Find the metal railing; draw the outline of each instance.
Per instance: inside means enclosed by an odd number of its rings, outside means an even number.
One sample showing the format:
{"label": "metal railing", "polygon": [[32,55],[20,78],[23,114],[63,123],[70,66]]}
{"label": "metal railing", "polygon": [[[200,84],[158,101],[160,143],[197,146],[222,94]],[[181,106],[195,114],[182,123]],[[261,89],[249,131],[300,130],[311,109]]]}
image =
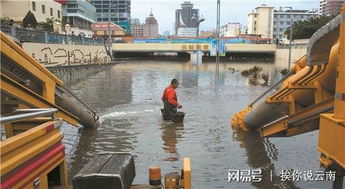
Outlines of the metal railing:
{"label": "metal railing", "polygon": [[[307,43],[305,44],[292,44],[291,48],[294,49],[303,49],[307,47]],[[277,49],[289,49],[289,44],[278,44],[277,47]]]}
{"label": "metal railing", "polygon": [[1,116],[0,119],[0,124],[16,122],[24,120],[41,116],[52,116],[52,118],[57,111],[57,109],[53,108],[49,108],[45,109],[18,109],[13,112],[18,114],[7,116]]}
{"label": "metal railing", "polygon": [[25,42],[45,43],[56,44],[66,44],[87,45],[103,45],[104,41],[104,39],[99,37],[97,38],[90,38],[82,36],[66,35],[55,33],[44,31],[37,31],[39,30],[21,28],[9,26],[1,26],[0,28],[2,32],[3,32],[8,35],[18,38],[20,41]]}

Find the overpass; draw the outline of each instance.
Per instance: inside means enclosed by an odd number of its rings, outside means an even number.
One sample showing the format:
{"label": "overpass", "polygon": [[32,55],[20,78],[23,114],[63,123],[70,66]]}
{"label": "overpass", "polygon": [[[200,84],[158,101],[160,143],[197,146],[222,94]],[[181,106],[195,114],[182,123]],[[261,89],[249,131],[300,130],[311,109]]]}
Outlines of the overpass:
{"label": "overpass", "polygon": [[[176,53],[183,52],[190,53],[195,50],[200,50],[205,52],[209,52],[212,46],[208,43],[202,43],[198,44],[194,43],[112,43],[112,49],[113,53],[119,53],[123,52],[132,53],[139,53],[162,52],[178,52]],[[240,53],[263,53],[274,54],[276,50],[276,44],[226,44],[227,52]]]}

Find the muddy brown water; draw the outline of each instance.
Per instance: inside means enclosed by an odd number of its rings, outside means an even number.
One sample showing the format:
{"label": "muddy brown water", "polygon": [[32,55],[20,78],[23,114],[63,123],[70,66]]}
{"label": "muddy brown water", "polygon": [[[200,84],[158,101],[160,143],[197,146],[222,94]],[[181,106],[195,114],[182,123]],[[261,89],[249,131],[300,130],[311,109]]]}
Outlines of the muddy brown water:
{"label": "muddy brown water", "polygon": [[[78,80],[68,87],[99,112],[102,122],[102,126],[96,129],[78,129],[65,123],[62,129],[68,162],[69,181],[95,154],[101,151],[129,152],[134,155],[137,175],[133,183],[148,183],[148,167],[153,164],[162,167],[162,174],[181,170],[183,157],[190,157],[192,169],[192,188],[210,189],[215,188],[331,188],[331,182],[321,181],[281,181],[280,174],[282,170],[316,171],[321,169],[318,160],[320,155],[316,148],[318,135],[317,131],[289,138],[277,138],[261,139],[258,133],[250,133],[235,131],[231,128],[229,122],[233,114],[243,109],[257,96],[266,90],[266,86],[251,86],[249,80],[241,75],[240,71],[256,65],[263,67],[264,71],[270,75],[270,82],[275,81],[279,74],[274,65],[260,62],[220,64],[219,81],[215,80],[215,63],[205,63],[201,67],[197,67],[187,62],[162,62],[156,61],[130,62],[122,64],[115,65],[105,70]],[[183,105],[182,109],[186,114],[183,124],[163,121],[160,110],[162,106],[161,97],[163,89],[167,86],[172,78],[177,78],[180,82],[180,86],[177,90],[178,100]],[[228,170],[247,170],[262,169],[262,182],[258,183],[228,182]]]}

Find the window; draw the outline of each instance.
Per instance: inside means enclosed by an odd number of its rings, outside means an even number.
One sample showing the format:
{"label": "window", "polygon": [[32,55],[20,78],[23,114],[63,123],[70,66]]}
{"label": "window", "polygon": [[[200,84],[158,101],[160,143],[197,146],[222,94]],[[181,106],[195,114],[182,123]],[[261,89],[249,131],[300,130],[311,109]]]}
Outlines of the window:
{"label": "window", "polygon": [[42,12],[44,15],[46,11],[45,10],[45,5],[42,5]]}
{"label": "window", "polygon": [[50,16],[53,16],[53,8],[50,8]]}
{"label": "window", "polygon": [[36,2],[32,1],[32,10],[35,11],[36,11]]}
{"label": "window", "polygon": [[60,10],[58,10],[57,13],[57,17],[60,18]]}
{"label": "window", "polygon": [[290,25],[290,21],[287,21],[287,24]]}

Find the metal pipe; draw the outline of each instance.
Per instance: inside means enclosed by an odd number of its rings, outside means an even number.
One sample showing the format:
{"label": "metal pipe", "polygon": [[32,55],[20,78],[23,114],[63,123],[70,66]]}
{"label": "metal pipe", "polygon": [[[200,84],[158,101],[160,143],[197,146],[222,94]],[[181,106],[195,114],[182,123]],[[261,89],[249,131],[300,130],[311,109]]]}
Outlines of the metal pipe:
{"label": "metal pipe", "polygon": [[282,78],[276,83],[273,85],[267,90],[258,97],[250,104],[248,105],[252,107],[254,104],[267,94],[273,89],[279,85],[281,83],[287,78],[291,75],[292,75],[292,72],[291,71],[289,72]]}
{"label": "metal pipe", "polygon": [[[327,107],[321,110],[314,112],[311,114],[306,116],[299,119],[288,122],[289,125],[293,125],[298,123],[299,122],[306,120],[315,116],[317,116],[322,113],[328,112],[333,110],[333,106],[328,106],[330,107]],[[319,118],[318,116],[317,118]]]}
{"label": "metal pipe", "polygon": [[64,86],[61,87],[64,89],[69,93],[79,102],[83,105],[90,111],[95,115],[97,115],[97,112],[92,109],[87,103],[83,101],[74,94],[74,93]]}
{"label": "metal pipe", "polygon": [[[41,111],[38,109],[33,110],[33,112],[20,114],[16,115],[7,116],[3,117],[0,117],[0,124],[15,122],[20,121],[31,118],[42,116],[54,115],[57,111],[57,109],[53,108],[49,109],[41,109]],[[23,112],[26,110],[16,110],[19,112]],[[28,109],[27,111],[29,111]]]}

